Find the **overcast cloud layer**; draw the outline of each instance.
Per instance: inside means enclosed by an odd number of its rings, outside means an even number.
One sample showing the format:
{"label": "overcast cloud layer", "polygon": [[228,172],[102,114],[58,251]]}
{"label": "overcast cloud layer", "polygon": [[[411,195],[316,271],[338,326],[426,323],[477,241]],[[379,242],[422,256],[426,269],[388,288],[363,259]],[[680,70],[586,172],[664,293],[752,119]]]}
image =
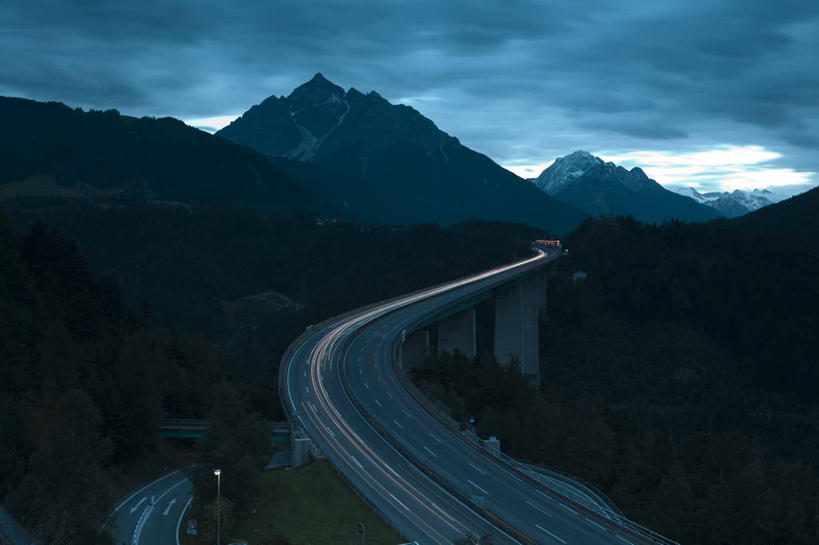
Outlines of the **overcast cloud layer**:
{"label": "overcast cloud layer", "polygon": [[[819,2],[808,0],[611,1],[472,1],[352,2],[228,1],[4,0],[0,5],[0,94],[63,102],[87,108],[115,108],[132,115],[169,115],[187,120],[235,116],[272,94],[284,95],[319,71],[336,84],[365,91],[376,90],[391,101],[410,104],[464,143],[523,175],[534,176],[557,156],[581,148],[630,166],[638,164],[662,183],[688,183],[704,189],[819,183]],[[731,152],[715,166],[714,151]]]}

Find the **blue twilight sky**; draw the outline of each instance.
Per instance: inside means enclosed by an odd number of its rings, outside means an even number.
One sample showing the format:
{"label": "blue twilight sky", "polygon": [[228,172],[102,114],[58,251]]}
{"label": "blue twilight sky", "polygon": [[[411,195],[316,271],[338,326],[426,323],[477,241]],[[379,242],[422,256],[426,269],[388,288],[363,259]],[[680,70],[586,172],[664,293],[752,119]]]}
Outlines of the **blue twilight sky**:
{"label": "blue twilight sky", "polygon": [[459,140],[523,176],[535,176],[556,157],[580,148],[627,166],[639,165],[661,183],[692,185],[701,190],[767,187],[790,193],[819,184],[819,6],[818,0],[618,0],[390,1],[88,0],[3,0],[0,7],[0,94],[58,101],[86,108],[114,108],[131,115],[175,116],[197,125],[220,126],[271,94],[286,94],[319,71],[340,86],[377,91],[387,99],[411,105]]}

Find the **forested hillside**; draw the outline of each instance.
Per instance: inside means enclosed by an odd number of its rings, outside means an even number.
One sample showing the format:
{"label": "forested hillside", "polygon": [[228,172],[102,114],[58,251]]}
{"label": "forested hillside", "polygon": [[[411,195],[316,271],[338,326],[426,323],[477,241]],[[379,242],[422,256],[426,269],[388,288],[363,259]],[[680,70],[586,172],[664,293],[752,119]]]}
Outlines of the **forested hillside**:
{"label": "forested hillside", "polygon": [[322,222],[303,215],[292,218],[262,216],[245,209],[210,207],[143,205],[102,206],[72,199],[19,199],[9,204],[20,225],[41,219],[58,228],[81,245],[93,271],[118,278],[127,307],[154,323],[172,322],[184,331],[199,331],[229,353],[235,374],[247,377],[263,375],[272,401],[259,409],[278,416],[278,405],[271,380],[283,351],[306,325],[365,304],[483,269],[529,254],[529,243],[541,232],[525,226],[475,221],[443,228],[432,225],[410,227],[368,226],[345,222]]}
{"label": "forested hillside", "polygon": [[[816,364],[819,351],[819,251],[792,237],[749,234],[728,222],[704,225],[669,224],[653,228],[622,217],[616,221],[587,222],[566,241],[571,256],[560,260],[550,278],[549,319],[541,323],[541,389],[531,388],[515,374],[496,367],[490,355],[471,362],[460,356],[430,362],[415,375],[420,385],[447,402],[459,417],[475,416],[481,435],[497,435],[508,454],[568,471],[598,485],[631,517],[685,544],[814,544],[819,536],[819,406],[819,371]],[[588,273],[586,280],[573,280],[578,270]]]}
{"label": "forested hillside", "polygon": [[274,166],[264,157],[248,148],[236,145],[191,127],[174,118],[137,118],[121,115],[115,110],[85,111],[54,102],[47,103],[0,96],[0,119],[4,120],[0,137],[0,201],[17,196],[71,196],[99,202],[160,202],[212,204],[248,207],[267,214],[291,215],[295,212],[336,215],[336,211],[309,190]]}
{"label": "forested hillside", "polygon": [[115,278],[91,275],[77,246],[42,224],[33,225],[24,235],[17,235],[6,216],[0,213],[0,375],[0,467],[0,501],[36,537],[46,543],[86,544],[100,542],[99,528],[116,499],[113,474],[155,449],[157,424],[164,413],[203,417],[212,404],[211,386],[227,377],[225,362],[200,336],[181,334],[171,327],[157,327],[130,316],[123,308]]}

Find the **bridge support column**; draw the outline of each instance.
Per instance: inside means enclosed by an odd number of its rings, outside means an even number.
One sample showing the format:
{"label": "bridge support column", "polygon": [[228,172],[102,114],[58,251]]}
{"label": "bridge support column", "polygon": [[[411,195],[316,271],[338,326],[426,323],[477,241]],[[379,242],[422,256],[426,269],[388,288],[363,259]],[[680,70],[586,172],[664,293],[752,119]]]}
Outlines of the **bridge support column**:
{"label": "bridge support column", "polygon": [[402,366],[413,367],[422,363],[429,355],[429,340],[430,336],[428,330],[421,330],[408,334],[400,348],[400,358]]}
{"label": "bridge support column", "polygon": [[498,362],[503,365],[508,365],[515,361],[519,361],[523,375],[535,377],[539,376],[538,313],[540,307],[537,275],[496,294],[495,305],[495,355]]}
{"label": "bridge support column", "polygon": [[536,290],[538,301],[538,310],[541,316],[545,318],[547,315],[547,274],[545,271],[538,274],[534,277],[536,284]]}
{"label": "bridge support column", "polygon": [[470,308],[457,313],[443,319],[438,322],[438,354],[445,352],[453,352],[457,349],[470,359],[476,357],[476,340],[475,317],[475,308]]}
{"label": "bridge support column", "polygon": [[300,429],[294,431],[291,437],[291,467],[298,468],[311,462],[312,441]]}

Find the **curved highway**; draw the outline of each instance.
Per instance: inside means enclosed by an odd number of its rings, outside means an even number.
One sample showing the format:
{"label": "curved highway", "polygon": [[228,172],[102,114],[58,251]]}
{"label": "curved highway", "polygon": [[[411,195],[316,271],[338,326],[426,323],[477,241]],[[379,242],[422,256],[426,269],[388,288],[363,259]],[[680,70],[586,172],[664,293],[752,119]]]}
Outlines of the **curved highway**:
{"label": "curved highway", "polygon": [[406,537],[422,545],[447,544],[464,535],[490,534],[495,544],[539,543],[564,545],[647,544],[656,541],[550,490],[504,461],[476,447],[432,417],[409,394],[393,371],[395,343],[408,328],[443,308],[488,289],[508,283],[554,261],[560,254],[540,251],[534,257],[496,269],[353,311],[312,328],[293,343],[283,358],[280,381],[282,399],[292,422],[303,430],[333,465],[377,511]]}

